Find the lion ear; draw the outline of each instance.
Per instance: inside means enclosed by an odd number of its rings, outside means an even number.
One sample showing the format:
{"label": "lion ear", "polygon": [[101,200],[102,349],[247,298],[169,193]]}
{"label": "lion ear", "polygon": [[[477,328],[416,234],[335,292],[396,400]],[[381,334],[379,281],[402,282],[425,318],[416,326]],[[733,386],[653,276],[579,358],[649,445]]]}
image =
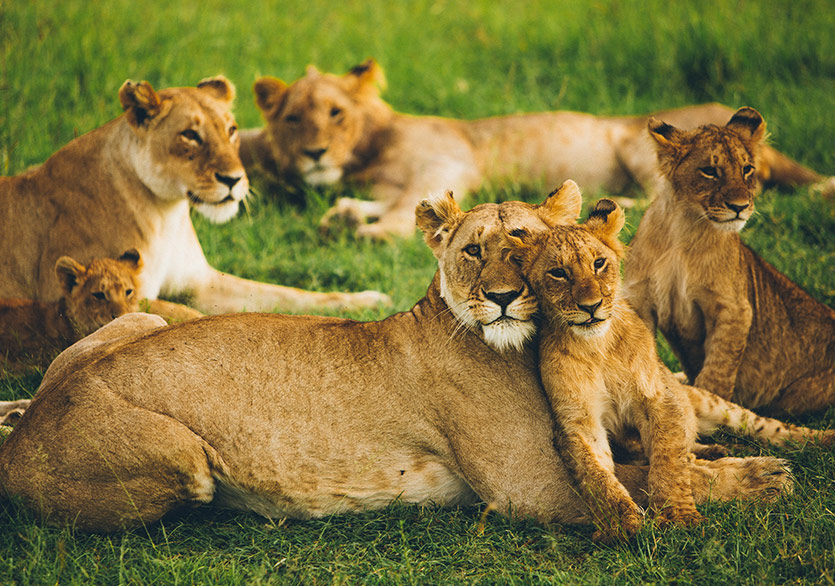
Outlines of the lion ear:
{"label": "lion ear", "polygon": [[289,86],[283,81],[273,77],[262,77],[255,82],[253,89],[256,104],[265,116],[269,115],[278,110]]}
{"label": "lion ear", "polygon": [[582,195],[578,186],[574,181],[569,179],[563,182],[561,186],[550,193],[544,202],[537,207],[538,216],[550,227],[561,224],[574,224],[580,215],[582,207]]}
{"label": "lion ear", "polygon": [[743,140],[756,143],[762,141],[765,136],[766,129],[766,125],[760,113],[755,109],[748,107],[743,107],[737,111],[725,126],[737,133]]}
{"label": "lion ear", "polygon": [[319,75],[321,75],[321,73],[315,65],[309,64],[308,66],[307,64],[305,71],[306,77],[315,77]]}
{"label": "lion ear", "polygon": [[617,253],[619,257],[623,255],[624,249],[623,245],[617,237],[625,224],[625,214],[623,210],[617,203],[607,198],[603,198],[598,201],[590,212],[588,217],[584,225],[600,240],[606,245]]}
{"label": "lion ear", "polygon": [[416,208],[416,221],[418,228],[424,233],[424,239],[438,259],[444,243],[451,232],[463,216],[463,212],[454,198],[452,191],[447,191],[442,195],[436,195],[421,201]]}
{"label": "lion ear", "polygon": [[216,99],[228,102],[232,102],[236,96],[235,86],[225,77],[220,75],[214,77],[202,79],[197,85],[197,88],[209,92]]}
{"label": "lion ear", "polygon": [[123,253],[118,259],[119,261],[129,265],[135,270],[139,269],[143,266],[143,262],[140,254],[135,248],[131,248]]}
{"label": "lion ear", "polygon": [[147,81],[135,82],[126,79],[119,91],[119,99],[127,118],[128,122],[134,127],[138,128],[144,125],[161,111],[161,101],[159,96]]}
{"label": "lion ear", "polygon": [[55,267],[55,271],[61,285],[62,290],[65,295],[69,295],[78,283],[79,278],[85,274],[86,268],[74,259],[68,256],[62,256],[57,261]]}
{"label": "lion ear", "polygon": [[385,89],[386,85],[385,76],[382,69],[379,65],[372,57],[365,61],[351,68],[344,78],[352,84],[355,91],[362,93],[367,93],[379,95],[379,90]]}

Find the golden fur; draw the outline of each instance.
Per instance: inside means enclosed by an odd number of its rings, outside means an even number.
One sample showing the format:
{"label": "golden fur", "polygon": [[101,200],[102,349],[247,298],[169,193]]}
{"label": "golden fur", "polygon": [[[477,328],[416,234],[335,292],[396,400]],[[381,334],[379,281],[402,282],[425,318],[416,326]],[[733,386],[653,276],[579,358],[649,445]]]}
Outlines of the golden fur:
{"label": "golden fur", "polygon": [[230,109],[235,90],[223,76],[201,81],[197,87],[171,88],[157,92],[146,82],[125,82],[118,93],[124,115],[70,142],[41,165],[15,177],[0,178],[0,275],[0,297],[19,297],[48,302],[57,300],[61,292],[51,273],[57,258],[65,253],[77,258],[112,257],[134,247],[144,259],[140,297],[191,295],[198,310],[208,313],[248,310],[302,310],[365,307],[388,301],[386,296],[372,291],[353,294],[312,292],[245,280],[217,271],[208,264],[189,218],[189,205],[216,223],[231,219],[248,191],[248,181],[238,155],[238,132]]}
{"label": "golden fur", "polygon": [[[173,509],[205,503],[254,511],[266,516],[303,518],[384,507],[393,501],[446,505],[484,500],[502,512],[571,524],[589,519],[553,447],[552,423],[531,345],[520,342],[532,334],[530,323],[537,308],[515,266],[504,261],[505,230],[542,231],[562,220],[562,211],[550,201],[538,207],[518,202],[482,205],[464,213],[450,195],[420,204],[417,220],[440,265],[426,296],[410,310],[380,321],[363,323],[336,318],[258,314],[213,316],[161,328],[161,319],[144,314],[127,314],[66,350],[52,363],[30,407],[0,449],[0,494],[13,495],[52,521],[90,530],[112,530],[152,522]],[[782,461],[772,458],[734,459],[688,463],[696,500],[775,496],[792,487]],[[641,503],[647,474],[640,466],[617,466],[616,475]],[[489,340],[506,349],[498,352]]]}
{"label": "golden fur", "polygon": [[[372,202],[343,197],[323,218],[324,226],[336,220],[357,224],[361,236],[409,235],[414,231],[412,211],[416,203],[428,195],[450,189],[461,196],[488,183],[544,181],[546,185],[556,185],[571,176],[587,191],[622,192],[635,182],[649,190],[657,180],[657,164],[652,144],[645,131],[647,117],[602,117],[567,111],[514,115],[468,121],[425,116],[411,116],[395,112],[378,96],[384,73],[376,62],[368,60],[341,76],[321,73],[311,66],[305,76],[289,85],[272,77],[258,79],[253,88],[267,127],[242,132],[241,156],[248,169],[257,168],[273,178],[299,178],[310,184],[330,184],[343,179],[370,184]],[[822,181],[822,177],[767,147],[758,171],[762,180],[787,186]],[[686,127],[726,121],[732,110],[717,104],[705,104],[655,114],[661,119]]]}
{"label": "golden fur", "polygon": [[138,276],[142,263],[138,253],[131,248],[118,259],[94,259],[86,267],[67,255],[56,261],[54,272],[61,287],[62,295],[58,301],[44,302],[17,298],[0,300],[0,364],[7,368],[20,362],[35,365],[46,365],[63,349],[119,316],[139,310],[138,294],[139,284]]}
{"label": "golden fur", "polygon": [[723,126],[706,126],[693,131],[683,131],[654,119],[649,122],[650,133],[657,143],[659,161],[667,182],[644,216],[634,238],[625,268],[625,285],[629,301],[653,332],[660,328],[693,384],[749,407],[768,407],[776,411],[798,413],[820,409],[835,404],[835,311],[812,298],[741,242],[739,232],[753,211],[756,191],[755,173],[761,162],[765,124],[757,110],[742,108]]}
{"label": "golden fur", "polygon": [[[588,505],[598,529],[596,538],[607,540],[633,535],[642,525],[642,512],[613,473],[614,463],[608,437],[625,438],[627,429],[637,429],[649,463],[649,505],[664,523],[690,524],[699,521],[687,470],[688,453],[698,447],[695,441],[699,432],[711,431],[719,424],[739,426],[739,431],[771,441],[804,440],[817,437],[829,444],[835,439],[835,432],[818,432],[762,418],[747,410],[717,398],[708,402],[709,393],[681,385],[657,358],[653,337],[619,292],[620,260],[624,250],[617,237],[625,221],[623,212],[613,200],[600,199],[584,225],[558,225],[549,232],[528,238],[507,236],[515,248],[524,275],[537,296],[545,321],[539,340],[540,366],[543,384],[555,417],[555,436],[563,461]],[[579,214],[581,202],[579,189],[570,181],[556,193]]]}

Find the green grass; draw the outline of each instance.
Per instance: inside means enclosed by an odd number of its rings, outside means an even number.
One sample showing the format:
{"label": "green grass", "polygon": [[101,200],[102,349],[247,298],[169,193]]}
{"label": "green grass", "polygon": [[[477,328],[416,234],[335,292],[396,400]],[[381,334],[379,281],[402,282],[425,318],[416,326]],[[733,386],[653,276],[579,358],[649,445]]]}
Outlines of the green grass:
{"label": "green grass", "polygon": [[[291,2],[267,0],[231,9],[227,2],[83,2],[79,0],[0,0],[0,173],[13,174],[42,161],[68,141],[120,114],[116,91],[126,78],[148,80],[157,87],[194,84],[203,77],[224,73],[238,86],[237,116],[242,128],[261,124],[250,89],[257,76],[268,73],[292,81],[309,62],[338,73],[372,55],[384,66],[390,86],[385,96],[400,111],[468,118],[541,109],[572,109],[609,115],[645,112],[707,100],[757,107],[767,120],[774,145],[820,172],[835,173],[835,35],[835,11],[828,0],[782,2],[652,1],[444,1]],[[809,583],[832,584],[835,579],[835,455],[823,449],[777,450],[727,438],[738,455],[775,454],[790,459],[797,479],[796,495],[774,504],[713,504],[702,508],[708,520],[696,529],[663,531],[648,526],[632,543],[613,549],[592,544],[588,528],[547,526],[489,516],[483,534],[478,532],[479,508],[442,510],[394,505],[381,512],[304,522],[271,523],[257,516],[206,509],[181,513],[145,530],[110,536],[86,535],[67,528],[47,528],[19,507],[0,504],[0,584],[256,584],[480,584]],[[220,269],[253,278],[314,289],[379,289],[392,295],[397,310],[407,309],[423,294],[434,270],[432,256],[417,236],[391,244],[357,242],[348,232],[323,238],[314,226],[338,191],[313,193],[306,209],[276,203],[255,180],[260,195],[247,213],[220,227],[194,218],[209,260]],[[800,189],[794,193],[765,192],[744,237],[760,253],[823,302],[835,307],[835,205]],[[468,203],[514,198],[538,201],[546,191],[515,186],[479,192]],[[32,395],[40,376],[0,378],[0,400]],[[816,427],[835,426],[835,410],[800,420]],[[629,235],[639,223],[641,209],[629,212]],[[352,317],[373,320],[386,312],[368,311]]]}

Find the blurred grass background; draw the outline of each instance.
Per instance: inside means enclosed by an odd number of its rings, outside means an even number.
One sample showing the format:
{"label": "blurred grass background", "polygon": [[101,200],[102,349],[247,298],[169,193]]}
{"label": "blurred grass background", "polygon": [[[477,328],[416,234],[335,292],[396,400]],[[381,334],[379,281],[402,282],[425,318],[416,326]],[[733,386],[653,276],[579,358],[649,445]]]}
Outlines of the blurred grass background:
{"label": "blurred grass background", "polygon": [[[835,174],[835,130],[835,7],[831,0],[751,1],[487,1],[243,2],[0,0],[0,174],[14,174],[42,161],[73,138],[121,114],[116,92],[125,78],[149,80],[156,88],[192,84],[222,72],[238,86],[237,117],[241,128],[261,125],[250,87],[259,75],[274,75],[292,82],[311,63],[325,71],[342,72],[372,55],[383,66],[390,86],[383,96],[399,111],[469,118],[548,109],[570,109],[601,114],[634,114],[705,101],[754,106],[765,116],[775,147],[824,174]],[[708,521],[696,529],[659,532],[650,526],[630,545],[611,550],[591,543],[587,529],[539,525],[490,517],[484,535],[477,533],[478,510],[435,510],[395,505],[383,512],[305,522],[271,523],[253,515],[205,510],[179,515],[143,531],[111,536],[87,536],[68,529],[48,528],[15,506],[0,505],[0,584],[92,583],[251,584],[365,584],[730,583],[833,583],[835,579],[835,456],[823,449],[779,450],[734,441],[735,454],[776,454],[790,459],[799,484],[794,497],[772,505],[707,505]],[[392,295],[397,310],[408,309],[424,292],[434,270],[433,258],[417,236],[390,244],[358,242],[348,233],[320,236],[315,223],[340,190],[311,191],[305,209],[275,202],[257,180],[250,210],[222,227],[194,218],[209,261],[219,269],[253,278],[319,290],[376,288]],[[826,304],[835,305],[835,204],[801,189],[791,193],[765,192],[743,237],[766,258]],[[514,185],[482,190],[464,203],[510,199],[540,200],[551,186]],[[41,377],[0,377],[0,400],[31,396]],[[820,428],[835,425],[835,411],[800,420]],[[643,207],[629,212],[628,236],[637,227]],[[355,313],[359,319],[381,318],[388,310]]]}

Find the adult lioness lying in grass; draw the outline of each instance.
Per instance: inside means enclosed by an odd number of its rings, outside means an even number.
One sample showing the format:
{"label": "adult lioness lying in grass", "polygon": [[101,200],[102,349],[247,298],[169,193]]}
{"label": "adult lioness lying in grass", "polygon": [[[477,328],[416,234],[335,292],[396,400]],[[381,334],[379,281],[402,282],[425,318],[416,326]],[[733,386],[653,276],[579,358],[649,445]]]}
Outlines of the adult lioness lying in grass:
{"label": "adult lioness lying in grass", "polygon": [[[608,437],[623,438],[627,428],[637,429],[650,466],[648,480],[649,505],[663,523],[691,524],[702,518],[695,507],[687,465],[688,453],[703,447],[696,444],[697,434],[711,432],[720,425],[770,441],[805,440],[817,437],[828,444],[835,440],[835,431],[821,432],[792,426],[764,418],[700,389],[682,386],[658,359],[654,338],[619,292],[619,262],[624,250],[617,237],[626,220],[623,212],[613,200],[601,199],[583,225],[557,225],[549,233],[508,235],[524,276],[535,292],[545,320],[539,335],[539,356],[543,385],[555,417],[555,436],[562,458],[599,529],[595,537],[606,540],[629,536],[641,529],[642,513],[613,472],[614,461]],[[572,182],[564,186],[557,195],[579,215],[581,205],[580,192]]]}
{"label": "adult lioness lying in grass", "polygon": [[[273,176],[298,177],[311,184],[330,184],[343,179],[370,184],[372,201],[343,198],[322,218],[325,225],[336,219],[358,224],[358,235],[373,237],[413,234],[413,208],[425,195],[449,189],[462,196],[488,182],[522,182],[541,181],[553,186],[571,177],[585,190],[619,193],[635,182],[649,191],[657,179],[657,163],[651,141],[645,136],[646,117],[601,117],[569,111],[512,115],[469,121],[395,113],[379,96],[378,86],[383,80],[382,70],[372,58],[342,76],[321,73],[311,66],[306,75],[289,85],[273,77],[260,78],[253,87],[267,126],[263,129],[242,132],[241,156],[248,169],[258,168]],[[821,182],[824,178],[769,147],[764,148],[757,176],[764,182],[790,186]],[[726,121],[734,110],[717,104],[706,104],[657,113],[658,118],[683,127]],[[835,194],[835,178],[824,186]]]}
{"label": "adult lioness lying in grass", "polygon": [[[51,366],[29,409],[0,449],[0,494],[13,495],[55,523],[71,522],[82,529],[106,531],[148,523],[177,508],[207,503],[253,511],[269,517],[309,517],[380,508],[397,499],[409,503],[465,504],[480,500],[522,516],[571,523],[588,521],[586,506],[577,496],[554,448],[550,413],[540,385],[534,350],[524,342],[532,335],[537,304],[515,266],[505,261],[505,230],[541,231],[568,218],[552,198],[539,207],[515,202],[482,205],[463,213],[451,196],[420,204],[418,223],[440,267],[425,296],[412,309],[377,322],[361,323],[345,319],[264,314],[213,316],[162,328],[158,318],[135,313],[122,317],[66,351]],[[735,458],[687,464],[696,500],[775,496],[792,485],[782,462],[774,458]],[[616,475],[639,503],[645,502],[646,472],[637,466],[617,466]]]}
{"label": "adult lioness lying in grass", "polygon": [[768,407],[779,412],[802,413],[835,405],[835,311],[814,299],[740,241],[739,232],[753,212],[757,169],[761,162],[765,124],[758,111],[743,107],[723,126],[709,125],[687,132],[656,119],[650,119],[649,132],[657,144],[658,158],[667,182],[644,215],[632,243],[625,267],[625,284],[629,300],[652,331],[661,329],[693,384],[749,407]]}
{"label": "adult lioness lying in grass", "polygon": [[189,294],[197,308],[206,313],[248,310],[282,310],[304,311],[327,308],[361,308],[389,301],[386,296],[376,292],[346,293],[322,293],[245,280],[217,271],[208,264],[189,218],[189,205],[216,223],[232,219],[248,190],[248,181],[238,155],[238,132],[230,109],[235,89],[223,76],[201,81],[197,87],[171,88],[157,92],[146,82],[125,82],[118,93],[124,115],[70,142],[41,165],[16,177],[0,178],[0,297],[19,297],[53,302],[62,294],[51,273],[56,260],[64,254],[79,258],[112,257],[134,247],[144,258],[139,298]]}

